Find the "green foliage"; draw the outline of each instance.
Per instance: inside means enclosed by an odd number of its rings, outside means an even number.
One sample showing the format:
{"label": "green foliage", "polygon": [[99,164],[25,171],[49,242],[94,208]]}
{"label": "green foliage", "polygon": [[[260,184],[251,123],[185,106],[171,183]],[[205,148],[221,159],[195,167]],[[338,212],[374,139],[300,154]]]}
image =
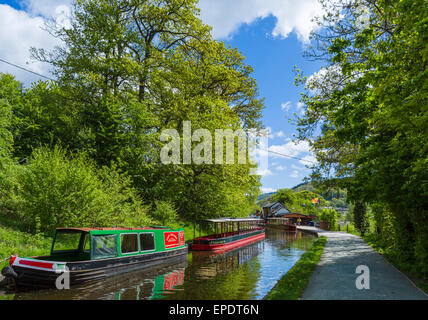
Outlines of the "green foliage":
{"label": "green foliage", "polygon": [[292,190],[290,189],[280,189],[282,190],[278,190],[276,194],[270,199],[272,199],[283,204],[287,207],[292,207],[296,201],[296,196]]}
{"label": "green foliage", "polygon": [[12,110],[17,105],[19,105],[21,98],[21,94],[22,88],[20,83],[14,79],[11,75],[0,73],[0,174],[1,176],[1,171],[6,164],[6,162],[9,162],[12,149],[13,139],[13,130],[14,118]]}
{"label": "green foliage", "polygon": [[[321,31],[313,35],[313,45],[306,53],[308,57],[325,60],[326,66],[323,71],[309,78],[298,75],[297,83],[304,84],[307,89],[302,99],[306,106],[306,115],[298,121],[300,139],[310,141],[319,164],[312,174],[316,181],[332,183],[347,190],[347,196],[351,202],[378,203],[387,204],[394,227],[394,244],[398,255],[410,264],[417,264],[422,271],[428,264],[428,179],[427,172],[428,156],[427,139],[428,100],[427,53],[427,33],[426,29],[428,6],[425,0],[379,1],[339,1],[333,6],[323,0],[322,4],[328,13],[318,19]],[[359,206],[355,220],[357,229],[364,231],[367,227]]]}
{"label": "green foliage", "polygon": [[[0,259],[6,258],[12,255],[17,254],[21,256],[44,256],[49,255],[51,247],[52,242],[52,238],[43,236],[39,234],[34,235],[24,232],[20,232],[13,229],[12,228],[0,227]],[[1,268],[8,263],[0,263],[0,270]]]}
{"label": "green foliage", "polygon": [[[319,215],[319,206],[324,206],[329,203],[320,195],[314,192],[308,191],[309,190],[294,191],[291,189],[281,189],[271,196],[258,201],[258,205],[262,207],[268,203],[273,202],[279,202],[285,205],[287,209],[294,213],[299,213],[309,215]],[[319,203],[316,205],[312,204],[312,199],[316,199],[314,198],[319,198]]]}
{"label": "green foliage", "polygon": [[263,100],[259,99],[256,82],[251,76],[252,68],[244,63],[244,55],[212,38],[209,27],[200,21],[196,1],[163,0],[131,1],[122,6],[115,1],[105,0],[101,1],[85,0],[76,2],[71,29],[53,29],[53,33],[63,41],[64,47],[51,52],[33,49],[33,56],[42,61],[51,62],[59,84],[34,87],[27,95],[43,96],[43,99],[32,98],[21,110],[20,114],[25,120],[20,127],[23,134],[17,144],[17,150],[23,150],[19,158],[23,158],[33,146],[58,144],[73,152],[84,152],[100,166],[109,166],[113,162],[132,177],[132,183],[147,204],[152,204],[158,200],[167,201],[174,205],[180,217],[193,220],[206,217],[229,216],[246,216],[251,212],[260,186],[259,178],[249,175],[251,165],[165,165],[160,162],[160,152],[165,143],[161,143],[159,137],[164,129],[174,129],[181,133],[184,121],[191,121],[193,131],[202,127],[214,135],[215,129],[260,129]]}
{"label": "green foliage", "polygon": [[368,223],[367,208],[365,203],[361,201],[357,201],[359,202],[356,202],[354,207],[353,210],[353,221],[355,226],[357,230],[363,234],[367,231]]}
{"label": "green foliage", "polygon": [[333,231],[337,231],[338,229],[337,214],[336,210],[332,209],[322,209],[320,215],[319,213],[318,219],[323,222],[329,222],[330,224],[330,230]]}
{"label": "green foliage", "polygon": [[301,258],[278,282],[269,292],[264,298],[264,300],[298,300],[304,292],[309,282],[309,280],[319,261],[323,252],[327,238],[325,237],[320,237],[311,247],[308,251],[303,254]]}
{"label": "green foliage", "polygon": [[[119,225],[138,226],[150,224],[147,208],[153,207],[152,213],[158,221],[170,224],[179,219],[195,221],[203,218],[226,216],[235,217],[246,216],[252,212],[259,192],[260,178],[250,175],[251,164],[217,165],[209,163],[163,165],[159,153],[166,143],[160,141],[160,136],[164,129],[174,129],[182,133],[184,121],[191,121],[192,131],[202,128],[208,130],[213,137],[216,129],[262,129],[261,119],[264,100],[259,97],[256,81],[251,76],[253,68],[245,63],[245,57],[238,51],[213,38],[210,33],[211,28],[200,21],[196,0],[159,0],[118,2],[110,0],[75,0],[70,29],[64,29],[52,24],[50,31],[64,44],[50,52],[32,47],[33,58],[50,63],[57,81],[37,82],[25,91],[10,75],[1,76],[0,86],[0,165],[6,169],[0,171],[0,209],[5,211],[8,225],[27,231],[49,233],[57,226],[108,226]],[[12,223],[13,217],[19,217],[20,223]],[[191,147],[199,144],[194,140]]]}
{"label": "green foliage", "polygon": [[156,201],[154,206],[150,212],[150,216],[156,221],[160,222],[162,226],[168,226],[172,224],[176,224],[178,219],[177,211],[176,210],[172,204],[166,201]]}
{"label": "green foliage", "polygon": [[45,148],[35,150],[31,158],[25,166],[21,166],[15,171],[17,184],[13,194],[16,202],[15,209],[33,232],[52,233],[55,227],[98,227],[118,225],[128,225],[133,226],[146,225],[149,220],[145,215],[145,211],[131,186],[131,180],[117,171],[114,167],[108,168],[96,169],[95,165],[86,157],[81,154],[68,159],[65,152],[56,146],[52,151]]}

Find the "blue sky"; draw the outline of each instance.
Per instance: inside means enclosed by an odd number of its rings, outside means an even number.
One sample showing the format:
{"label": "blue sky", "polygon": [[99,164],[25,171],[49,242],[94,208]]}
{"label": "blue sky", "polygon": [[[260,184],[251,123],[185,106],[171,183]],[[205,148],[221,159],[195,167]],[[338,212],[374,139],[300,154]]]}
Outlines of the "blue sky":
{"label": "blue sky", "polygon": [[[265,98],[265,109],[263,113],[263,122],[266,127],[271,128],[272,133],[269,139],[269,148],[283,154],[304,158],[308,156],[309,152],[296,152],[300,150],[305,150],[305,148],[294,148],[290,140],[296,132],[296,128],[288,119],[295,119],[296,115],[300,115],[303,109],[299,107],[300,94],[303,88],[294,86],[294,66],[299,67],[308,76],[320,70],[320,64],[316,62],[309,62],[302,57],[302,52],[305,44],[298,40],[296,34],[292,33],[285,39],[271,36],[270,32],[274,28],[276,20],[273,16],[258,20],[250,25],[243,25],[226,43],[238,48],[246,57],[246,62],[254,68],[254,77],[257,81],[261,96]],[[267,191],[292,187],[302,182],[303,178],[310,172],[301,161],[276,156],[272,154],[269,158],[269,172],[262,179],[263,189]]]}
{"label": "blue sky", "polygon": [[[307,143],[294,144],[291,140],[296,132],[295,126],[289,123],[288,118],[294,118],[295,113],[299,115],[303,109],[299,103],[301,88],[295,87],[293,69],[295,65],[307,75],[311,75],[320,70],[320,63],[303,60],[302,52],[308,41],[309,32],[315,27],[310,18],[320,13],[316,0],[268,0],[264,1],[252,0],[200,0],[201,16],[202,20],[213,27],[213,33],[215,37],[238,49],[246,58],[246,62],[254,68],[253,76],[257,81],[261,97],[265,98],[265,109],[263,113],[263,122],[266,128],[270,128],[269,150],[309,160],[313,160]],[[50,48],[58,44],[57,40],[50,37],[41,28],[47,17],[57,17],[68,10],[71,0],[9,0],[0,2],[0,58],[25,67],[42,74],[49,75],[48,66],[30,60],[28,50],[30,46]],[[290,188],[300,183],[311,171],[304,167],[307,162],[271,155],[269,157],[269,168],[262,172],[263,191],[268,192],[283,188]],[[39,78],[36,76],[6,65],[0,62],[0,72],[10,72],[27,85]]]}

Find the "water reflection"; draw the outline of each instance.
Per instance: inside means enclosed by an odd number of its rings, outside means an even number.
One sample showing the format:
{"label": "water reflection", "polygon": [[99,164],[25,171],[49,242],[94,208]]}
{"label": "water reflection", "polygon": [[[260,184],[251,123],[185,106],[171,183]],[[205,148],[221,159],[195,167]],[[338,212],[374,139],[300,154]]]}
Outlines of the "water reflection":
{"label": "water reflection", "polygon": [[183,284],[185,272],[188,263],[185,259],[180,262],[176,262],[172,264],[159,266],[155,268],[132,272],[82,286],[75,287],[68,290],[44,290],[29,292],[21,292],[15,294],[15,299],[36,300],[41,300],[45,299],[54,300],[94,300],[98,299],[105,300],[143,300],[160,299],[167,295],[175,292],[176,288]]}
{"label": "water reflection", "polygon": [[311,236],[298,232],[287,233],[281,230],[266,230],[266,239],[235,250],[219,254],[204,252],[190,252],[186,260],[172,264],[160,266],[154,269],[138,271],[107,279],[101,282],[61,291],[55,290],[48,290],[15,294],[14,299],[75,299],[138,300],[166,299],[187,300],[243,300],[262,299],[276,283],[295,263],[315,239]]}

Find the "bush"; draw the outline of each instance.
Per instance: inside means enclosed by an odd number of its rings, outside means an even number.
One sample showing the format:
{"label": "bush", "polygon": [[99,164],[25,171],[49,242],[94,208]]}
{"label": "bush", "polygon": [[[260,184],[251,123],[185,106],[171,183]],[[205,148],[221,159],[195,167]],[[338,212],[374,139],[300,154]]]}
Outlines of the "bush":
{"label": "bush", "polygon": [[337,231],[338,229],[337,216],[337,212],[333,209],[323,209],[320,214],[319,219],[320,221],[325,222],[329,222],[330,224],[330,230],[333,231]]}
{"label": "bush", "polygon": [[89,160],[83,155],[77,155],[69,159],[61,148],[55,147],[52,151],[45,148],[36,149],[28,163],[20,166],[15,170],[16,178],[14,192],[9,198],[13,198],[14,209],[21,215],[33,233],[40,231],[44,233],[51,233],[57,227],[107,227],[123,225],[136,226],[150,224],[150,220],[145,214],[145,209],[139,200],[135,191],[131,186],[130,178],[122,174],[114,167],[97,169],[93,162]]}
{"label": "bush", "polygon": [[[22,257],[35,256],[44,256],[49,255],[51,247],[52,241],[52,237],[44,237],[40,235],[31,235],[27,233],[18,231],[8,228],[0,227],[0,259],[6,258],[12,255],[17,254]],[[8,262],[0,263],[0,270],[9,263]]]}
{"label": "bush", "polygon": [[178,220],[178,215],[176,210],[172,204],[170,202],[166,201],[156,201],[154,206],[150,213],[150,216],[155,220],[163,225],[163,226],[168,225],[176,225]]}

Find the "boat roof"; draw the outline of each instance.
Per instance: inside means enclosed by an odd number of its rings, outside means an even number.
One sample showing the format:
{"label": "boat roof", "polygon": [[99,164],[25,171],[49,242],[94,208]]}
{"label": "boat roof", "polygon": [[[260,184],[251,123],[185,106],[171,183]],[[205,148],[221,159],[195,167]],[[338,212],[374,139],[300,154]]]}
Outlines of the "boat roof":
{"label": "boat roof", "polygon": [[311,219],[316,219],[317,217],[318,216],[310,215],[306,215],[295,213],[288,213],[290,214],[285,214],[280,217],[276,217],[268,218],[269,219],[277,219],[294,218]]}
{"label": "boat roof", "polygon": [[155,230],[164,229],[167,227],[142,227],[138,228],[124,227],[106,227],[104,228],[56,228],[56,230],[63,230],[80,231],[84,232],[97,231],[127,231],[146,230]]}

